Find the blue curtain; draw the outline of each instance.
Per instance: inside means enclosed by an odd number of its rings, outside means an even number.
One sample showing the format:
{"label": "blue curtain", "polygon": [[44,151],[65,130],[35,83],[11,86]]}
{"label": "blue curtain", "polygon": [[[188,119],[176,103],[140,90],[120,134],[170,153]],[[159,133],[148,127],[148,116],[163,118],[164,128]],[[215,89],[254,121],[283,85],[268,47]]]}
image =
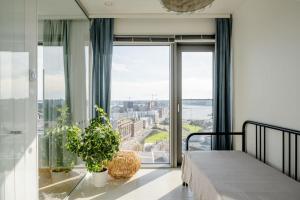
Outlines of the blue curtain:
{"label": "blue curtain", "polygon": [[[231,83],[232,79],[231,66],[231,44],[232,22],[232,18],[227,18],[225,19],[216,19],[216,45],[215,58],[214,81],[214,132],[220,132],[227,133],[232,130],[232,125],[231,92]],[[224,136],[218,136],[213,138],[213,149],[218,150],[228,150],[232,149],[232,137],[228,135]]]}
{"label": "blue curtain", "polygon": [[95,111],[94,106],[97,105],[104,109],[105,112],[109,114],[110,108],[111,79],[112,52],[113,48],[113,29],[114,19],[93,19],[91,25],[90,32],[90,36],[92,47],[93,56],[92,85],[92,100],[93,112],[92,114],[95,118],[97,113]]}

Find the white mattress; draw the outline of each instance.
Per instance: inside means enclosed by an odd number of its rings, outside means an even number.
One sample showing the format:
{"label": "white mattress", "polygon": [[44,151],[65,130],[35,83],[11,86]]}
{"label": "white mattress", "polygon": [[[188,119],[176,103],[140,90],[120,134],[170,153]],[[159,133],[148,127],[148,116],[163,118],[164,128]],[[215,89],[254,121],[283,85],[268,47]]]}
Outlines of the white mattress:
{"label": "white mattress", "polygon": [[187,183],[188,183],[196,199],[201,200],[300,200],[300,183],[283,174],[279,171],[259,161],[246,153],[234,151],[222,151],[200,152],[193,151],[195,152],[185,152],[182,165],[182,180]]}

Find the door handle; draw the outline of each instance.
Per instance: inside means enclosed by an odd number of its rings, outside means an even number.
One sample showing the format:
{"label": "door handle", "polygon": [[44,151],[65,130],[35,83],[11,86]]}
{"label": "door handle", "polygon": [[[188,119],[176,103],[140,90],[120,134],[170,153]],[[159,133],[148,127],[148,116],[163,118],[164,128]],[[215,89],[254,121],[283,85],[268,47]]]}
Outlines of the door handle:
{"label": "door handle", "polygon": [[17,134],[22,134],[22,131],[11,131],[9,132],[10,134],[19,135]]}

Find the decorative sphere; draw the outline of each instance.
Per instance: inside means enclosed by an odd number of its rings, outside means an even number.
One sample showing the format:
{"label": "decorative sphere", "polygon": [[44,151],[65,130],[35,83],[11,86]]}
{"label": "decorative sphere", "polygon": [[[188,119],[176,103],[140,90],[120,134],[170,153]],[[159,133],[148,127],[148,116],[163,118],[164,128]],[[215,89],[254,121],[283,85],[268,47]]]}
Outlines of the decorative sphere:
{"label": "decorative sphere", "polygon": [[136,152],[130,151],[121,151],[117,153],[117,154],[113,159],[108,165],[108,171],[109,175],[117,179],[125,178],[129,178],[133,176],[139,169],[141,165],[141,161],[139,157]]}
{"label": "decorative sphere", "polygon": [[184,12],[195,12],[195,11],[203,9],[211,5],[214,1],[215,0],[161,0],[161,2],[165,8],[169,11],[173,11],[181,13]]}

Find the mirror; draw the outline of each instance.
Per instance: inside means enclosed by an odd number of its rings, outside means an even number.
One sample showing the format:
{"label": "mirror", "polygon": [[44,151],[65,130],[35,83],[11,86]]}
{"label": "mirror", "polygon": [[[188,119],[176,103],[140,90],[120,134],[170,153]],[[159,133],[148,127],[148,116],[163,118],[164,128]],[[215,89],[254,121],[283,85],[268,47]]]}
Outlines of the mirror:
{"label": "mirror", "polygon": [[38,3],[38,118],[37,128],[39,151],[39,199],[65,199],[70,193],[79,183],[85,175],[86,171],[82,161],[66,149],[66,129],[70,124],[77,123],[83,128],[86,126],[88,120],[89,74],[89,21],[78,5],[75,0],[39,0]]}

